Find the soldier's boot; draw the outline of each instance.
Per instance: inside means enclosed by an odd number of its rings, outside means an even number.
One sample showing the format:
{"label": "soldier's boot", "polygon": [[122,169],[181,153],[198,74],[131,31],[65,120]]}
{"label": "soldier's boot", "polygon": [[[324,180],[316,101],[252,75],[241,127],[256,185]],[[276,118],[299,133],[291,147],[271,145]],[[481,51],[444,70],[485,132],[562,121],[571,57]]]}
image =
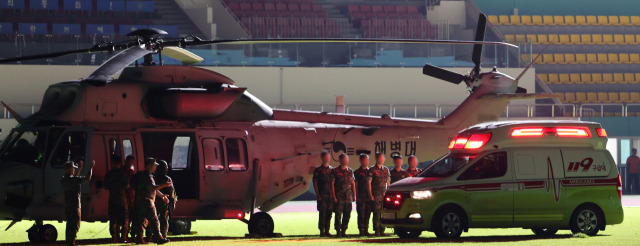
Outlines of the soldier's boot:
{"label": "soldier's boot", "polygon": [[325,233],[325,237],[331,237],[332,235],[330,233],[330,229],[329,227],[325,227],[325,231],[324,229]]}
{"label": "soldier's boot", "polygon": [[137,235],[136,240],[135,239],[136,244],[148,244],[148,241],[147,243],[143,236],[139,235]]}
{"label": "soldier's boot", "polygon": [[130,242],[129,238],[128,237],[128,233],[126,229],[126,227],[125,227],[122,233],[122,236],[120,240],[121,243],[126,243]]}
{"label": "soldier's boot", "polygon": [[323,227],[321,230],[320,228],[320,237],[325,237],[325,231]]}
{"label": "soldier's boot", "polygon": [[119,241],[118,237],[120,234],[119,226],[115,226],[114,230],[113,228],[112,239],[112,243],[120,243],[120,239]]}
{"label": "soldier's boot", "polygon": [[381,231],[380,233],[379,227],[376,231],[375,229],[375,235],[376,237],[380,237],[381,235]]}
{"label": "soldier's boot", "polygon": [[171,240],[164,238],[160,237],[156,237],[158,238],[153,239],[153,242],[157,244],[164,244],[169,242]]}
{"label": "soldier's boot", "polygon": [[365,230],[364,229],[360,229],[359,232],[359,236],[362,236],[360,237],[365,236]]}

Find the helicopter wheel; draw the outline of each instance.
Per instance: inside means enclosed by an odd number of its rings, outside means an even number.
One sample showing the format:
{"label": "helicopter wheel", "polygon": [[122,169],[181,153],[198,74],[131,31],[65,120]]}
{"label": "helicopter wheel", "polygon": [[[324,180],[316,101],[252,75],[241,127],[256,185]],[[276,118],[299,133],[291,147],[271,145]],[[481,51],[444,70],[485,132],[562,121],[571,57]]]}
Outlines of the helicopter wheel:
{"label": "helicopter wheel", "polygon": [[53,225],[49,224],[46,224],[41,227],[39,234],[41,242],[50,243],[55,242],[57,239],[58,234],[57,230]]}
{"label": "helicopter wheel", "polygon": [[272,236],[274,229],[274,223],[272,217],[268,213],[264,212],[259,212],[252,215],[249,221],[248,228],[250,234],[256,234],[263,237],[268,236]]}
{"label": "helicopter wheel", "polygon": [[190,220],[182,219],[171,219],[169,229],[173,235],[180,235],[189,234],[191,230],[191,222]]}
{"label": "helicopter wheel", "polygon": [[27,230],[28,236],[29,241],[32,243],[38,243],[41,241],[40,232],[41,231],[43,226],[34,224],[32,227]]}

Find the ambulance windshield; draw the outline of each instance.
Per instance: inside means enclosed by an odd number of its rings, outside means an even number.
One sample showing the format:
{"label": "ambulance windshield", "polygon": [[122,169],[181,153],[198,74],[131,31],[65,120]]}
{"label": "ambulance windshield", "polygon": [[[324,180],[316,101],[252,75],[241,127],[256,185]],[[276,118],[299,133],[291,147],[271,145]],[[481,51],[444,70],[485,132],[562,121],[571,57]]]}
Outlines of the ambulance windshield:
{"label": "ambulance windshield", "polygon": [[455,173],[472,160],[476,156],[471,156],[467,154],[461,154],[459,153],[455,154],[449,153],[433,163],[429,166],[421,173],[420,173],[419,177],[449,177]]}

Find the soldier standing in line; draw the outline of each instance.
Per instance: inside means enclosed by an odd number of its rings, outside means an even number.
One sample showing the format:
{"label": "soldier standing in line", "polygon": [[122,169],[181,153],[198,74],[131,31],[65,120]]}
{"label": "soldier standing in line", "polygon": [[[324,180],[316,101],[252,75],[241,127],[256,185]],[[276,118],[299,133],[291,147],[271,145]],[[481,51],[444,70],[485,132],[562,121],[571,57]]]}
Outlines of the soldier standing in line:
{"label": "soldier standing in line", "polygon": [[348,167],[349,159],[346,153],[342,153],[339,157],[340,165],[332,170],[330,179],[331,181],[331,191],[334,203],[335,213],[335,222],[334,229],[335,227],[337,237],[344,237],[349,223],[353,200],[356,200],[356,188],[352,169]]}
{"label": "soldier standing in line", "polygon": [[[173,184],[160,190],[160,192],[168,196],[169,203],[166,203],[158,198],[155,202],[160,226],[160,232],[165,239],[167,236],[169,226],[170,210],[175,209],[177,198]],[[159,185],[163,185],[166,183],[173,183],[171,178],[167,175],[168,171],[168,165],[166,161],[162,160],[158,161],[159,165],[154,175],[154,178],[158,186]]]}
{"label": "soldier standing in line", "polygon": [[421,171],[422,173],[422,169],[418,168],[417,169],[418,161],[418,160],[416,156],[412,155],[408,157],[409,168],[406,171],[408,177],[416,177]]}
{"label": "soldier standing in line", "polygon": [[108,215],[110,223],[110,231],[113,243],[126,243],[126,235],[128,232],[124,230],[126,224],[128,224],[128,205],[126,191],[129,181],[126,175],[124,168],[121,167],[121,158],[112,158],[112,168],[106,173],[104,181],[105,185],[105,189],[109,190],[108,211]]}
{"label": "soldier standing in line", "polygon": [[370,168],[368,174],[368,183],[369,197],[372,202],[373,222],[372,221],[375,233],[375,236],[379,236],[383,235],[383,231],[384,229],[381,225],[381,218],[383,206],[384,195],[387,189],[390,184],[390,176],[389,169],[383,165],[385,158],[383,153],[377,152],[376,155],[376,165]]}
{"label": "soldier standing in line", "polygon": [[[169,239],[163,238],[160,232],[159,223],[155,206],[155,200],[156,196],[160,197],[165,203],[169,203],[167,196],[161,193],[159,190],[172,185],[172,183],[168,182],[163,185],[156,185],[155,181],[152,174],[156,171],[158,164],[154,158],[145,158],[145,170],[140,172],[143,173],[138,177],[135,195],[137,216],[139,222],[145,219],[148,220],[149,225],[147,229],[152,233],[154,243],[161,244],[169,242]],[[137,239],[140,243],[144,242],[141,223],[138,224],[139,229],[135,228],[137,232]]]}
{"label": "soldier standing in line", "polygon": [[329,165],[330,157],[331,159],[329,152],[325,150],[321,152],[321,158],[322,164],[315,168],[313,176],[313,183],[317,198],[317,209],[319,213],[318,229],[319,228],[321,237],[325,236],[327,237],[331,236],[329,232],[330,228],[330,222],[332,215],[332,208],[333,202],[331,198],[330,183],[330,175],[333,168]]}
{"label": "soldier standing in line", "polygon": [[407,177],[408,177],[408,175],[406,171],[402,169],[403,160],[402,156],[398,155],[392,156],[394,164],[395,168],[390,171],[390,176],[391,180],[390,183],[394,183],[398,181]]}
{"label": "soldier standing in line", "polygon": [[68,161],[64,163],[64,168],[65,174],[60,182],[63,186],[65,199],[65,214],[67,223],[66,224],[65,238],[68,246],[76,246],[76,237],[80,226],[81,218],[81,184],[91,180],[93,168],[95,165],[95,161],[91,161],[89,172],[87,176],[79,176],[80,171],[83,167],[83,162],[81,159],[77,164],[72,161]]}
{"label": "soldier standing in line", "polygon": [[354,172],[356,188],[356,208],[358,216],[358,220],[359,236],[369,236],[368,228],[371,212],[369,196],[368,187],[367,176],[368,174],[369,156],[365,154],[359,155],[360,167],[356,170]]}
{"label": "soldier standing in line", "polygon": [[125,206],[126,210],[125,219],[124,225],[122,229],[122,241],[130,241],[128,237],[129,233],[131,232],[130,228],[131,222],[135,219],[133,218],[136,214],[134,210],[135,190],[132,186],[135,186],[135,184],[131,182],[132,178],[135,174],[135,158],[131,155],[127,155],[124,162],[123,170],[127,183],[125,191],[126,202]]}

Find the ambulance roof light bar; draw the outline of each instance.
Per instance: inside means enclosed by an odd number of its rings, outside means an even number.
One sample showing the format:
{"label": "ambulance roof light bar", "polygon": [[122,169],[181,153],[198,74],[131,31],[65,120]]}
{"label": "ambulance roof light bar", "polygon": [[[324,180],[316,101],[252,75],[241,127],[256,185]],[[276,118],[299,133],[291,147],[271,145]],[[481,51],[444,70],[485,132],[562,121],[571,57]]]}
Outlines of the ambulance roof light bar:
{"label": "ambulance roof light bar", "polygon": [[[558,127],[524,127],[514,128],[511,133],[511,137],[541,137],[549,135],[560,137],[591,138],[591,130],[587,127],[560,126]],[[601,135],[600,131],[598,131],[598,135]],[[604,132],[604,133],[606,137],[606,132]]]}
{"label": "ambulance roof light bar", "polygon": [[450,142],[449,149],[463,149],[472,150],[481,148],[490,141],[492,135],[489,131],[488,133],[477,134],[473,134],[467,137],[465,136],[457,136]]}

